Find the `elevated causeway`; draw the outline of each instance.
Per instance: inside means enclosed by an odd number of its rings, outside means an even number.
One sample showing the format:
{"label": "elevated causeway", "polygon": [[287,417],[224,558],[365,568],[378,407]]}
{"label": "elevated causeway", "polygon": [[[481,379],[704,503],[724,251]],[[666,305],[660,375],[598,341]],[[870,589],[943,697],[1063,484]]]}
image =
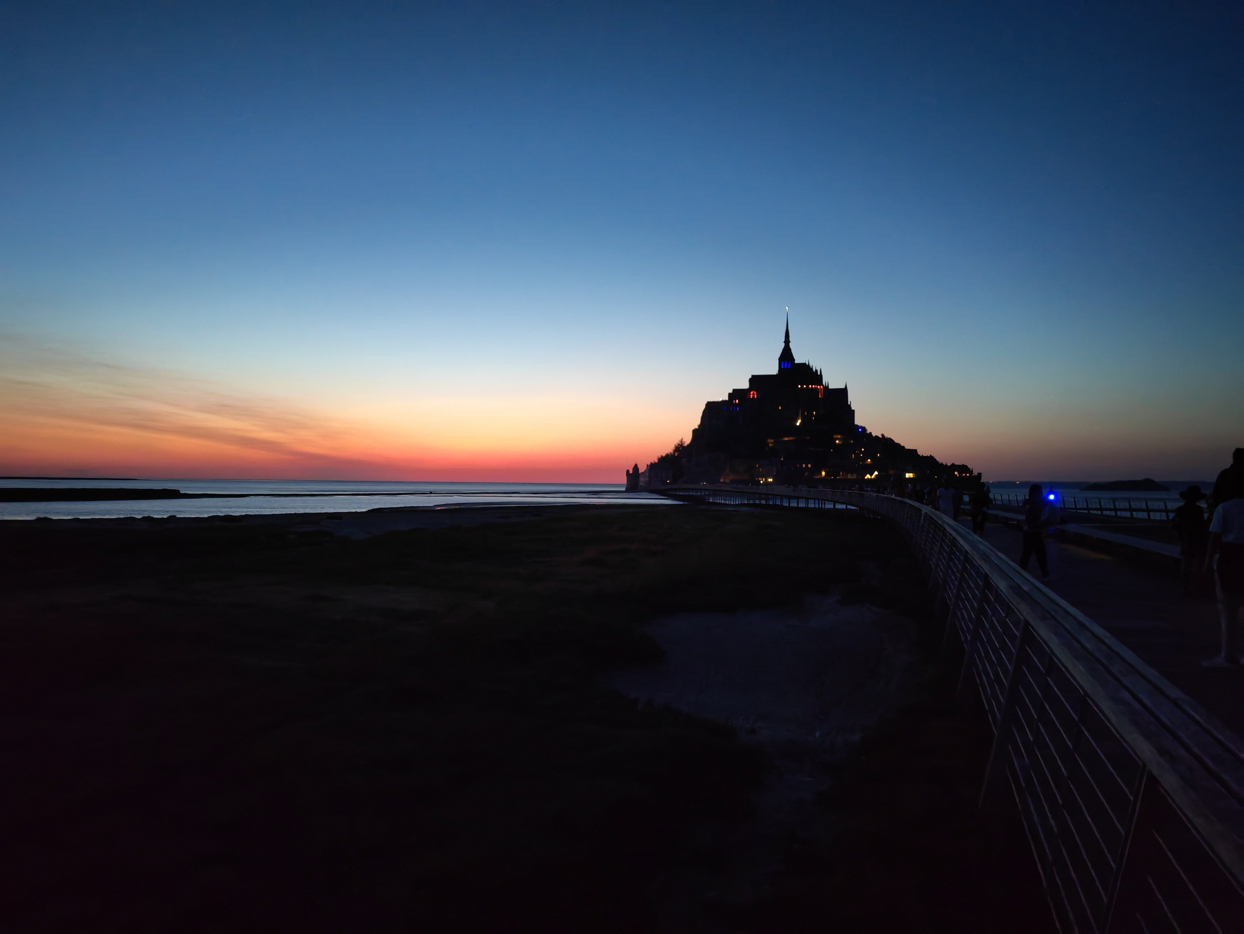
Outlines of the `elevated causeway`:
{"label": "elevated causeway", "polygon": [[982,782],[981,809],[1013,807],[1019,810],[1058,928],[1069,932],[1244,931],[1244,740],[1103,628],[1051,589],[1035,581],[992,545],[926,505],[873,492],[702,486],[665,486],[662,494],[687,501],[794,508],[855,509],[898,523],[923,564],[947,627],[947,640],[957,639],[964,651],[961,685],[979,693],[995,735],[993,752]]}

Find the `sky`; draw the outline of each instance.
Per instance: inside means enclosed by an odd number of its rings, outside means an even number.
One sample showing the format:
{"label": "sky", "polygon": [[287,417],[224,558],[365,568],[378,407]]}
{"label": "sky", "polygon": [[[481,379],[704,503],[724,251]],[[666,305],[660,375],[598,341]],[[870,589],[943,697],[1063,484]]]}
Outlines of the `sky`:
{"label": "sky", "polygon": [[967,463],[990,479],[1212,478],[1244,440],[1244,21],[1240,6],[1174,3],[379,3],[0,3],[0,475],[615,482],[691,435],[705,402],[776,366],[787,307],[795,356],[823,369],[827,385],[848,385],[859,423],[942,460]]}

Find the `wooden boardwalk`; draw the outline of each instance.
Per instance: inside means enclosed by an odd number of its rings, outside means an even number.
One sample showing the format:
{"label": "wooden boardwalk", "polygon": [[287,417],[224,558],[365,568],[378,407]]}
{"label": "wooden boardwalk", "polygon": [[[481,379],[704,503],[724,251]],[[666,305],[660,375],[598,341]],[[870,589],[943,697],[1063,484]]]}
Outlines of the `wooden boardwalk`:
{"label": "wooden boardwalk", "polygon": [[1213,603],[1180,598],[1169,555],[1127,547],[1136,564],[1073,544],[1050,543],[1052,579],[1045,587],[1018,568],[1019,533],[994,524],[983,541],[930,507],[872,492],[702,486],[671,487],[666,493],[690,501],[797,508],[854,508],[899,524],[924,566],[947,624],[947,645],[956,635],[964,651],[963,680],[977,689],[996,737],[981,791],[981,812],[987,815],[1010,799],[1018,808],[1059,929],[1115,934],[1145,930],[1236,930],[1244,916],[1244,746],[1239,728],[1240,671],[1215,672],[1199,666],[1212,643]]}
{"label": "wooden boardwalk", "polygon": [[[1236,671],[1205,669],[1199,662],[1217,654],[1219,635],[1217,607],[1213,597],[1182,598],[1179,578],[1161,558],[1150,560],[1126,552],[1110,553],[1051,538],[1047,540],[1052,578],[1041,582],[1099,624],[1152,667],[1239,734],[1244,735],[1244,668]],[[1021,549],[1020,533],[1014,528],[991,522],[986,528],[986,541],[1017,562]],[[1028,570],[1037,575],[1035,560]]]}

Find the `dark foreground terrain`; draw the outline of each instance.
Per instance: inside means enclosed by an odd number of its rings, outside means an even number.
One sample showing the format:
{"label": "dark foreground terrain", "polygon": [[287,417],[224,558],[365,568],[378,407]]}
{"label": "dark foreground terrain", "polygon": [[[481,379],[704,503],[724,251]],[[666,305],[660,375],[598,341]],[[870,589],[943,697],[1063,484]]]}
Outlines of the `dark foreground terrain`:
{"label": "dark foreground terrain", "polygon": [[[532,511],[530,520],[437,524],[355,539],[293,522],[157,521],[3,523],[0,527],[0,684],[3,691],[0,928],[17,931],[1002,931],[1046,930],[1048,913],[1022,841],[991,842],[975,819],[975,796],[990,744],[982,713],[952,701],[953,678],[917,567],[888,526],[859,517],[707,508],[564,507]],[[818,829],[775,831],[782,865],[744,899],[727,890],[669,904],[670,878],[738,879],[739,846],[772,762],[727,726],[628,698],[604,685],[608,672],[658,661],[662,651],[643,626],[671,614],[798,606],[810,594],[834,593],[913,620],[918,661],[908,705],[868,733],[815,803]]]}

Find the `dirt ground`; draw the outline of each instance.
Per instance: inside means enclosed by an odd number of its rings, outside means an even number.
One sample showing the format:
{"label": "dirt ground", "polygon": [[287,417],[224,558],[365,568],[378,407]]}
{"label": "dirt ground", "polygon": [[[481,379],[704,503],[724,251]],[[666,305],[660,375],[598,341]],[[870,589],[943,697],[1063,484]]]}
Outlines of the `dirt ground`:
{"label": "dirt ground", "polygon": [[671,707],[733,728],[742,742],[763,752],[765,771],[750,820],[736,823],[731,838],[718,844],[734,853],[727,876],[691,866],[662,879],[667,922],[689,922],[710,908],[720,915],[744,908],[778,882],[785,870],[784,845],[792,835],[817,846],[829,840],[828,812],[817,800],[831,785],[833,766],[857,747],[862,735],[903,704],[921,679],[913,621],[866,604],[844,605],[833,595],[806,595],[801,606],[720,613],[692,613],[660,619],[646,628],[665,652],[658,663],[608,674],[605,683],[644,704]]}
{"label": "dirt ground", "polygon": [[[0,524],[0,739],[6,748],[0,838],[6,873],[0,904],[4,928],[25,931],[552,931],[993,930],[1044,930],[1040,891],[1021,848],[995,845],[975,820],[974,795],[990,743],[980,712],[948,701],[947,672],[918,568],[891,528],[863,517],[706,508],[557,507],[358,519],[48,521]],[[767,656],[745,638],[719,642],[718,669],[747,688],[722,707],[684,710],[651,694],[647,704],[610,687],[610,679],[681,663],[725,619],[770,641]],[[780,677],[784,642],[813,691],[811,720],[800,719],[801,689]],[[812,794],[791,792],[803,761]],[[833,722],[824,744],[806,728]]]}

